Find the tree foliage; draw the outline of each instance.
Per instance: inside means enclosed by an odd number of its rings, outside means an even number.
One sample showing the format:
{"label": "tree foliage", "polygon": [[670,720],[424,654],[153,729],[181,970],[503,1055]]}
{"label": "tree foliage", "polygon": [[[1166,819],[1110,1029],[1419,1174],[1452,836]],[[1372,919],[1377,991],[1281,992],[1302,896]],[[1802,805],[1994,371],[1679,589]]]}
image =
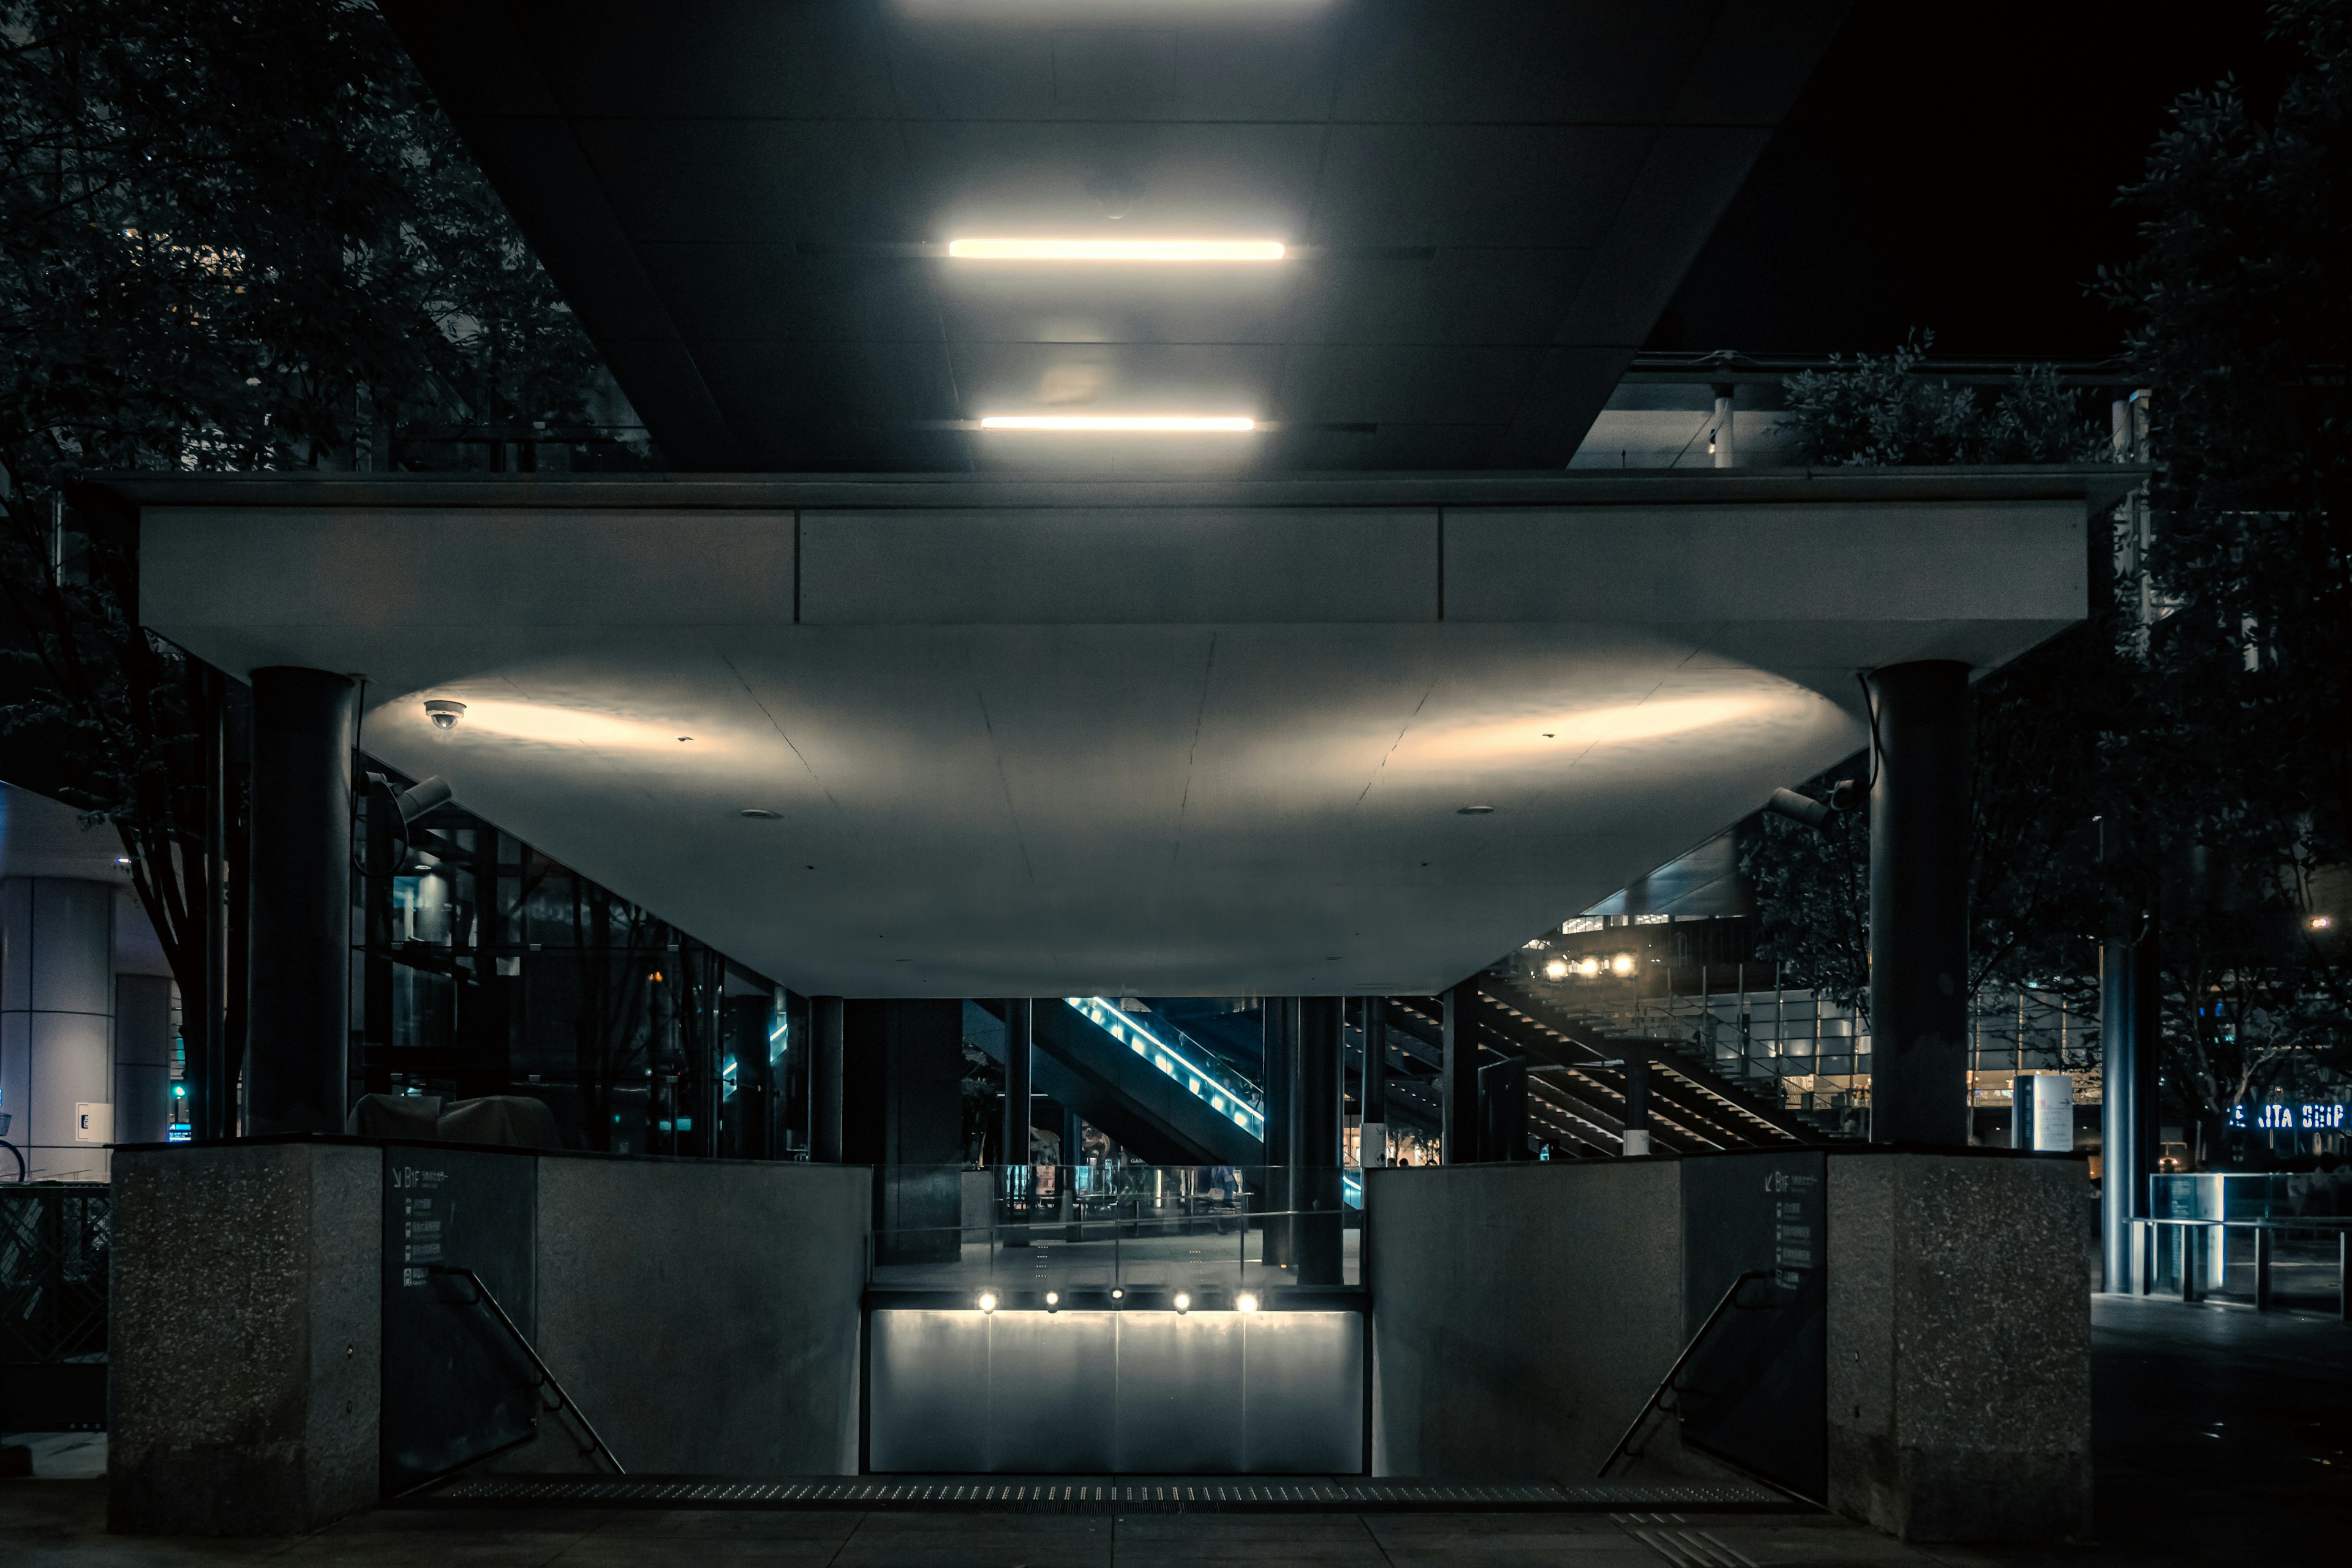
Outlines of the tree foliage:
{"label": "tree foliage", "polygon": [[98,471],[384,468],[389,438],[403,427],[493,433],[582,422],[596,356],[377,14],[366,0],[236,0],[213,7],[122,0],[0,0],[0,578],[15,672],[1,717],[15,744],[49,747],[57,794],[115,825],[192,1018],[218,1004],[207,989],[199,899],[207,863],[200,725],[210,721],[186,658],[140,627],[135,540],[115,521],[76,513],[66,503],[82,476]]}

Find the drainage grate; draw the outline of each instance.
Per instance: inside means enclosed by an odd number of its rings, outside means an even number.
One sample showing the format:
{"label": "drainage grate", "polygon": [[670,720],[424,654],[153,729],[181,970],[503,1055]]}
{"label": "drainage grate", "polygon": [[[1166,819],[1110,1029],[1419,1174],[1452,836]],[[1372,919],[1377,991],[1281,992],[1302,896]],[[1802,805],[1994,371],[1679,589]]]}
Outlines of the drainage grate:
{"label": "drainage grate", "polygon": [[1314,1512],[1448,1511],[1780,1511],[1802,1507],[1764,1488],[1739,1482],[1552,1484],[1537,1482],[1480,1484],[1345,1479],[1160,1479],[976,1477],[741,1479],[486,1476],[457,1480],[413,1500],[419,1506],[1095,1512],[1275,1511]]}

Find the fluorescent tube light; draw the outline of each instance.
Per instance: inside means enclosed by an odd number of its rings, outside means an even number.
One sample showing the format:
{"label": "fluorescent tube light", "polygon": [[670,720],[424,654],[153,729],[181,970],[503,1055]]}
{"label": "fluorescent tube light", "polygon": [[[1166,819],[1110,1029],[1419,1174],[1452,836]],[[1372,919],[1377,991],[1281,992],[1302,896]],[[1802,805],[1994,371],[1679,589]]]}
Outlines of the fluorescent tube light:
{"label": "fluorescent tube light", "polygon": [[1249,432],[1257,427],[1255,419],[1244,416],[1215,416],[1210,417],[1163,416],[984,416],[980,422],[982,430],[1077,432],[1160,432],[1186,433]]}
{"label": "fluorescent tube light", "polygon": [[975,237],[950,240],[947,248],[950,258],[1000,260],[1172,262],[1270,262],[1284,259],[1286,248],[1281,242],[1164,239],[1073,239]]}

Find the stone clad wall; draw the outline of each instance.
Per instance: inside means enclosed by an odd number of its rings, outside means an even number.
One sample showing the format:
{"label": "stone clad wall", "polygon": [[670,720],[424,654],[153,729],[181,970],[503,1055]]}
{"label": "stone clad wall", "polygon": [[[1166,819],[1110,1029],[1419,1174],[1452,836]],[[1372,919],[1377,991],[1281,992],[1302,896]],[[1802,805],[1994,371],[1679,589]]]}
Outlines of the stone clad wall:
{"label": "stone clad wall", "polygon": [[381,1363],[382,1153],[374,1147],[295,1142],[218,1148],[121,1151],[115,1165],[110,1342],[110,1528],[118,1531],[257,1535],[304,1532],[376,1500]]}
{"label": "stone clad wall", "polygon": [[1832,1159],[1829,1163],[1829,1460],[1832,1506],[1910,1541],[2087,1540],[2091,1528],[2089,1294],[2084,1270],[2085,1167],[2074,1158],[1906,1153]]}

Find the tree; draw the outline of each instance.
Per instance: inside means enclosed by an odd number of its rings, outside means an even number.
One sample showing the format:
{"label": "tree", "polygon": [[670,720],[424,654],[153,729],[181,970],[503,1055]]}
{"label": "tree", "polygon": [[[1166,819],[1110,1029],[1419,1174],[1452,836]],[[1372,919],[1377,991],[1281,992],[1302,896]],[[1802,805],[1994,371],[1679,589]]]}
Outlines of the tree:
{"label": "tree", "polygon": [[2339,908],[2329,930],[2312,928],[2325,886],[2352,859],[2352,736],[2345,670],[2352,616],[2352,6],[2344,0],[2288,0],[2271,8],[2272,35],[2303,58],[2265,123],[2233,80],[2181,98],[2126,203],[2144,211],[2138,258],[2101,277],[2104,293],[2131,319],[2130,355],[2157,395],[2161,424],[2148,569],[2168,611],[2147,637],[2147,665],[2160,697],[2127,744],[2147,781],[2148,850],[2162,862],[2168,1095],[2217,1147],[2229,1111],[2294,1070],[2343,1070],[2352,1051],[2352,1008]]}
{"label": "tree", "polygon": [[[580,425],[597,364],[591,348],[372,5],[361,0],[246,0],[223,7],[158,5],[137,0],[0,0],[0,581],[19,677],[0,716],[13,740],[57,746],[61,796],[116,826],[192,1022],[218,1009],[205,959],[205,892],[222,860],[239,863],[234,810],[225,855],[206,838],[205,736],[222,700],[203,671],[139,625],[135,538],[117,521],[70,507],[80,477],[100,470],[383,468],[403,428],[493,434]],[[198,1105],[199,1128],[222,1131],[226,1107]]]}

